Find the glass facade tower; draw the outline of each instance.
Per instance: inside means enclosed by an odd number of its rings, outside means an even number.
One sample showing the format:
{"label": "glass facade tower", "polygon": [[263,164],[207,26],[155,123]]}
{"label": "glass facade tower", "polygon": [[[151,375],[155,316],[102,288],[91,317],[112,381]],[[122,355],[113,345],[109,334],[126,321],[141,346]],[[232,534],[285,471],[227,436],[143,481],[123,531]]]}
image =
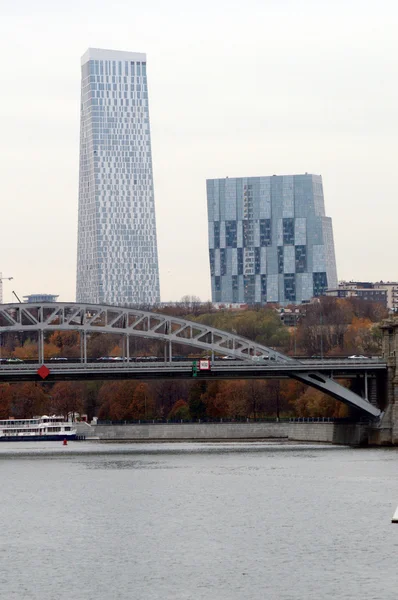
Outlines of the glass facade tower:
{"label": "glass facade tower", "polygon": [[160,299],[156,228],[147,83],[146,54],[97,49],[89,49],[82,58],[80,154],[77,274],[77,301],[117,305],[156,304]]}
{"label": "glass facade tower", "polygon": [[209,249],[212,295],[212,302],[260,304],[269,302],[282,304],[299,303],[323,294],[327,288],[333,288],[338,285],[331,218],[325,216],[322,177],[315,175],[304,175],[214,179],[207,181]]}

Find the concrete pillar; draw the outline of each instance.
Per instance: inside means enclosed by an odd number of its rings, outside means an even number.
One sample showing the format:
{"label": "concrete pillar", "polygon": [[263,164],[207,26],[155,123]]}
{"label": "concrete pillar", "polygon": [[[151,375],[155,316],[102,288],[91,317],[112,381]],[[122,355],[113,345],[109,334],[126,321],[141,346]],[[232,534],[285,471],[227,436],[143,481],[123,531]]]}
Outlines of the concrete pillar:
{"label": "concrete pillar", "polygon": [[[368,379],[368,399],[371,404],[375,406],[380,406],[378,403],[378,395],[377,382],[375,377],[372,377]],[[380,392],[381,394],[381,389]]]}
{"label": "concrete pillar", "polygon": [[385,320],[381,326],[383,334],[382,347],[382,354],[387,363],[387,402],[386,419],[390,423],[382,423],[391,427],[391,442],[398,445],[398,318]]}

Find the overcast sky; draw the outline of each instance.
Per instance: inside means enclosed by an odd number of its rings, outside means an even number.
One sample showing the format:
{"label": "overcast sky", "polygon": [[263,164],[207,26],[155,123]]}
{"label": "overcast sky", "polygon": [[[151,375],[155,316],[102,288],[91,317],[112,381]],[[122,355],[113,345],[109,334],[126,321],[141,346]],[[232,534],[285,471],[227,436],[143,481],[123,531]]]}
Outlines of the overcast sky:
{"label": "overcast sky", "polygon": [[338,279],[397,280],[396,235],[398,218],[396,173],[397,153],[398,60],[397,1],[317,0],[144,0],[68,0],[1,0],[0,31],[1,68],[0,87],[1,124],[0,153],[1,188],[0,272],[15,279],[4,283],[4,302],[13,301],[12,289],[20,296],[36,292],[58,293],[62,301],[75,300],[80,94],[80,58],[88,46],[147,53],[149,94],[161,291],[162,301],[177,300],[187,293],[210,299],[210,281],[207,244],[206,178],[314,173],[323,175],[326,214],[333,219]]}

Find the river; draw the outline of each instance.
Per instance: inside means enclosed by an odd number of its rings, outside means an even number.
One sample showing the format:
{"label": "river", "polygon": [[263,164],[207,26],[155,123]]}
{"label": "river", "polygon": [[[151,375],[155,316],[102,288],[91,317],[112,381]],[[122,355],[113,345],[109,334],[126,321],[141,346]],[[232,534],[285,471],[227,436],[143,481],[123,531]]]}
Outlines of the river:
{"label": "river", "polygon": [[281,443],[159,444],[102,444],[95,442],[71,442],[65,447],[58,443],[4,443],[0,445],[0,491],[1,523],[0,548],[0,598],[6,600],[153,600],[335,600],[340,599],[395,600],[398,596],[398,526],[390,523],[398,501],[398,451],[393,449],[366,449]]}

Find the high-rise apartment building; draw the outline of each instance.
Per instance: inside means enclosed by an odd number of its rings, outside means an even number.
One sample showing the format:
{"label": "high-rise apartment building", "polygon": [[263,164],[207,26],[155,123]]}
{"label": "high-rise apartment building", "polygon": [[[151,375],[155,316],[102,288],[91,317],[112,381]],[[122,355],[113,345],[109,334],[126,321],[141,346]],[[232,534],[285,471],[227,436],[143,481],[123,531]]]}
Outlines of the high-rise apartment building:
{"label": "high-rise apartment building", "polygon": [[153,304],[160,301],[156,228],[147,81],[146,54],[98,49],[89,49],[82,58],[79,197],[77,272],[77,301],[118,305],[135,304]]}
{"label": "high-rise apartment building", "polygon": [[207,189],[210,269],[213,302],[244,303],[298,303],[323,294],[326,289],[337,286],[336,266],[331,218],[325,216],[322,180],[320,176],[307,174],[303,175],[214,179],[207,181]]}

